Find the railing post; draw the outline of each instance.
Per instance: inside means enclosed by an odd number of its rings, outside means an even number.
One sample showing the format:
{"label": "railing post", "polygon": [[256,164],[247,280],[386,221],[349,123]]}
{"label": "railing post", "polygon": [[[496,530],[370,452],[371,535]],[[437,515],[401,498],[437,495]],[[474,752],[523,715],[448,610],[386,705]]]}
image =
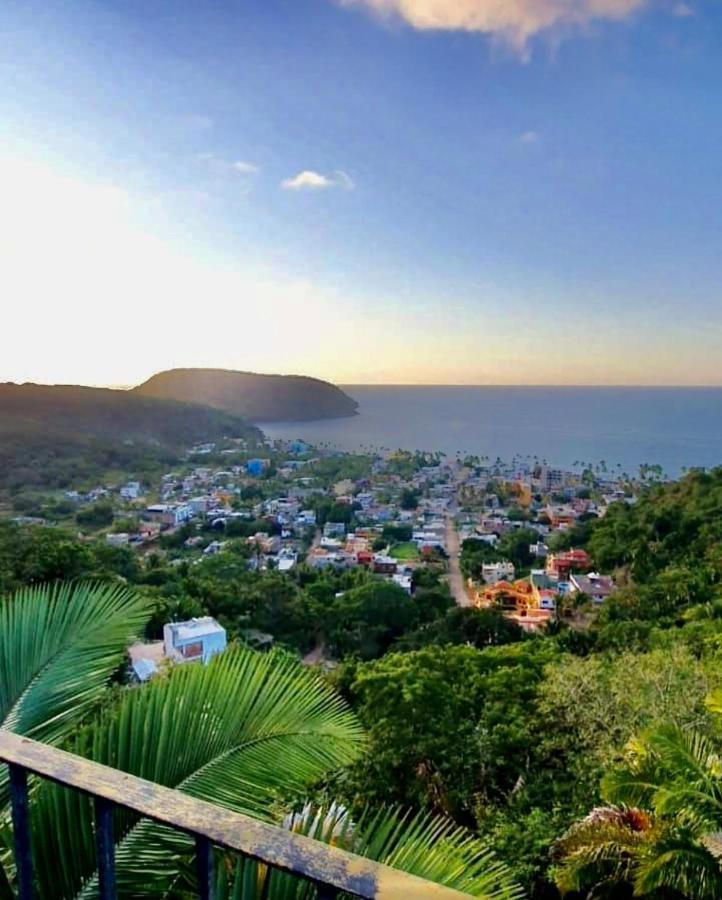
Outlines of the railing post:
{"label": "railing post", "polygon": [[14,844],[18,887],[18,900],[33,900],[34,895],[32,854],[28,796],[28,778],[27,771],[19,765],[9,764],[9,770]]}
{"label": "railing post", "polygon": [[202,835],[196,835],[196,863],[199,894],[198,892],[199,900],[213,900],[214,894],[214,880],[213,847],[208,838]]}
{"label": "railing post", "polygon": [[113,821],[113,804],[102,797],[95,797],[95,804],[96,848],[99,879],[100,900],[116,900],[117,895],[115,869],[115,851]]}

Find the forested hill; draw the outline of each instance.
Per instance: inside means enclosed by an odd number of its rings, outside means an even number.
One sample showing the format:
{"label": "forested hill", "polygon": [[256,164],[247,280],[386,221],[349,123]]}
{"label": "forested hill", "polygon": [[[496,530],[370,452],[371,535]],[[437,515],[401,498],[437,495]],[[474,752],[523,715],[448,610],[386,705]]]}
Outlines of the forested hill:
{"label": "forested hill", "polygon": [[161,397],[213,406],[255,422],[274,421],[303,421],[356,415],[358,403],[330,382],[303,376],[268,375],[218,369],[174,369],[156,374],[132,391],[137,395]]}
{"label": "forested hill", "polygon": [[696,606],[709,603],[722,604],[722,467],[709,471],[693,470],[678,482],[650,486],[634,504],[614,503],[602,519],[581,524],[560,536],[558,547],[584,546],[590,553],[596,569],[613,572],[622,588],[603,605],[593,629],[606,645],[611,631],[616,631],[618,641],[624,632],[629,636],[639,635],[642,622],[647,627],[668,627],[679,623]]}
{"label": "forested hill", "polygon": [[108,468],[123,468],[145,460],[171,460],[193,443],[227,437],[261,439],[261,432],[240,418],[216,409],[164,399],[140,396],[131,392],[87,387],[0,383],[0,488],[67,487],[80,478],[84,483]]}

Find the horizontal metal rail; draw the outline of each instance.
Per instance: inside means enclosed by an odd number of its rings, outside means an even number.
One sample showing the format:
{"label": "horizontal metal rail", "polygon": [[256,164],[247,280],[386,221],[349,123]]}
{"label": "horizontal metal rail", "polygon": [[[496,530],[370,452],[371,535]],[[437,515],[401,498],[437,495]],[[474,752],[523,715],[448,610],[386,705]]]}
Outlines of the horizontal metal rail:
{"label": "horizontal metal rail", "polygon": [[317,883],[320,898],[331,898],[342,892],[371,900],[454,900],[467,895],[312,839],[231,811],[171,789],[0,729],[0,761],[10,765],[16,861],[21,900],[32,900],[32,885],[27,778],[28,772],[95,797],[99,875],[103,898],[115,898],[114,849],[112,834],[112,807],[117,806],[194,836],[196,843],[200,897],[212,898],[212,847],[220,847]]}

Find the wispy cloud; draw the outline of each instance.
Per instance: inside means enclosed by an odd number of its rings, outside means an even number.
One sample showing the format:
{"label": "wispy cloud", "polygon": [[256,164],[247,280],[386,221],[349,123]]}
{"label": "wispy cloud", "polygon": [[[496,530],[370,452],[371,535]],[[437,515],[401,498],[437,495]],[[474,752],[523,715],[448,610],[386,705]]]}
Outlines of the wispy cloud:
{"label": "wispy cloud", "polygon": [[348,190],[354,188],[354,183],[348,174],[342,170],[337,170],[329,175],[322,174],[312,170],[303,170],[296,175],[285,179],[281,183],[281,187],[286,190],[298,191],[309,190],[320,190],[334,188],[342,188]]}
{"label": "wispy cloud", "polygon": [[518,142],[523,145],[531,145],[539,143],[541,139],[541,135],[536,131],[532,130],[529,130],[522,133],[518,138]]}
{"label": "wispy cloud", "polygon": [[247,161],[239,160],[231,164],[231,168],[235,171],[241,174],[246,175],[256,174],[260,171],[260,167]]}
{"label": "wispy cloud", "polygon": [[584,26],[595,20],[622,20],[645,5],[648,0],[535,0],[336,0],[343,6],[361,6],[384,18],[397,17],[419,30],[454,30],[484,33],[497,36],[512,43],[522,49],[529,38],[538,32],[557,26]]}
{"label": "wispy cloud", "polygon": [[226,159],[212,152],[204,152],[196,155],[196,159],[208,167],[215,175],[226,175],[237,174],[247,176],[256,174],[260,171],[260,167],[247,161],[239,160],[234,162]]}

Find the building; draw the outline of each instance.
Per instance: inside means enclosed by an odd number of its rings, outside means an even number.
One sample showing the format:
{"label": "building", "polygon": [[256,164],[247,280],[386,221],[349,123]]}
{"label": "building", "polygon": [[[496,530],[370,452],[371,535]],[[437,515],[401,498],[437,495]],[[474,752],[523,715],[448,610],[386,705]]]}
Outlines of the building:
{"label": "building", "polygon": [[373,558],[373,570],[375,574],[391,575],[395,575],[397,571],[398,565],[397,560],[389,556],[381,554],[375,554]]}
{"label": "building", "polygon": [[614,592],[615,586],[611,576],[605,576],[592,572],[587,575],[572,574],[570,579],[571,593],[582,593],[590,597],[593,603],[598,604],[602,603],[606,600],[608,596]]}
{"label": "building", "polygon": [[419,552],[427,548],[434,549],[444,549],[444,533],[436,530],[429,529],[424,531],[414,531],[412,535],[412,541],[416,544]]}
{"label": "building", "polygon": [[142,492],[142,488],[140,483],[136,481],[126,483],[119,489],[120,497],[125,500],[134,500],[141,496]]}
{"label": "building", "polygon": [[248,460],[246,464],[246,470],[248,474],[254,477],[260,477],[270,465],[270,459],[257,458]]}
{"label": "building", "polygon": [[555,599],[551,591],[540,591],[529,578],[509,583],[504,581],[482,587],[476,591],[475,604],[478,608],[496,607],[504,611],[504,615],[526,631],[531,632],[539,631],[545,627],[552,616],[555,606]]}
{"label": "building", "polygon": [[225,650],[227,642],[226,630],[221,626],[211,616],[206,616],[179,623],[169,623],[164,626],[163,633],[164,652],[166,657],[177,662],[183,662],[197,660],[207,663],[214,655]]}
{"label": "building", "polygon": [[546,559],[546,570],[548,574],[554,577],[564,579],[568,578],[571,572],[588,569],[591,565],[591,559],[588,553],[582,549],[574,549],[554,554],[549,554]]}
{"label": "building", "polygon": [[315,547],[308,553],[307,562],[312,568],[319,569],[330,567],[341,569],[351,568],[357,565],[356,558],[342,551],[332,551],[326,550],[320,547]]}
{"label": "building", "polygon": [[563,490],[566,485],[566,475],[564,471],[560,469],[552,468],[546,465],[542,465],[539,470],[538,483],[541,490],[545,492],[553,492]]}
{"label": "building", "polygon": [[314,510],[302,510],[296,518],[296,525],[303,527],[316,527],[316,514]]}
{"label": "building", "polygon": [[193,511],[190,505],[186,504],[154,504],[145,508],[145,515],[151,520],[170,527],[176,527],[193,518]]}
{"label": "building", "polygon": [[128,545],[130,538],[129,533],[111,533],[106,535],[106,543],[111,546],[115,546],[115,547]]}
{"label": "building", "polygon": [[495,584],[507,581],[512,581],[515,576],[515,566],[509,561],[499,561],[501,562],[487,563],[483,564],[482,569],[482,579],[485,584]]}

